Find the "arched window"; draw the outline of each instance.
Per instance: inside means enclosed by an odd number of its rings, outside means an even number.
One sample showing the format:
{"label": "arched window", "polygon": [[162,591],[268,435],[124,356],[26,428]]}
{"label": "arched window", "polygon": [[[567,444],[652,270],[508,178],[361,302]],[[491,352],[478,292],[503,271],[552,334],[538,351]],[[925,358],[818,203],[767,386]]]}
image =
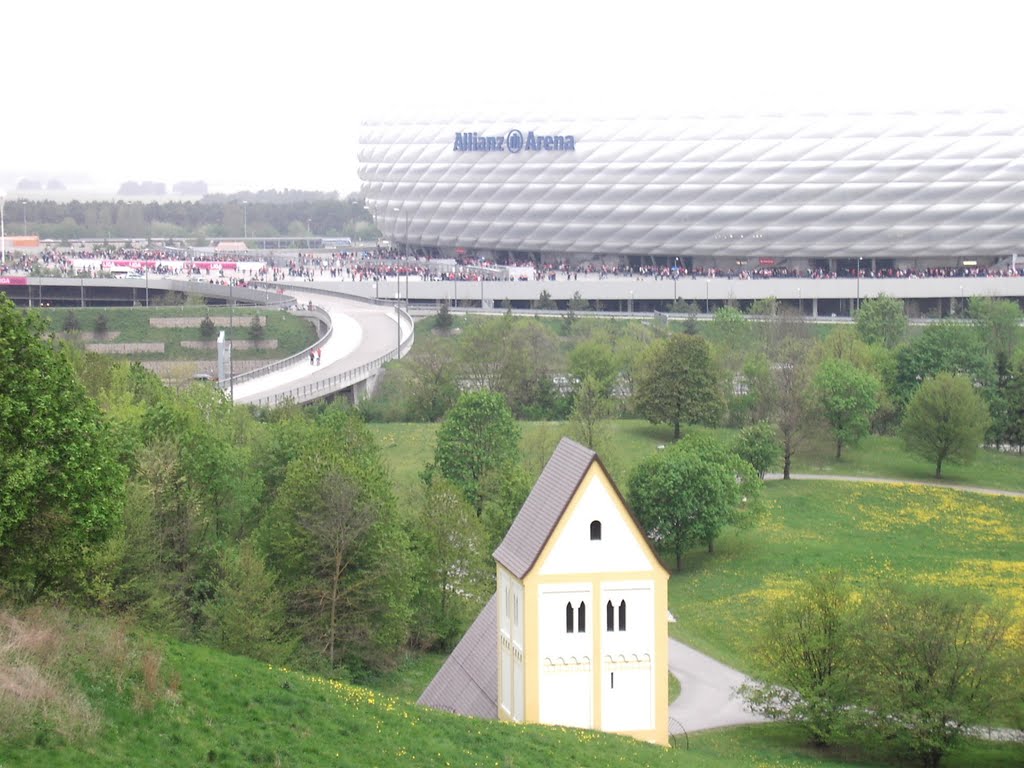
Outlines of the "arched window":
{"label": "arched window", "polygon": [[610,632],[614,631],[615,613],[612,602],[609,600],[606,605],[606,631]]}
{"label": "arched window", "polygon": [[620,602],[618,610],[618,631],[626,631],[626,604],[624,600]]}
{"label": "arched window", "polygon": [[601,540],[602,536],[602,526],[600,520],[595,520],[590,523],[590,540]]}
{"label": "arched window", "polygon": [[580,602],[577,614],[577,631],[583,634],[586,630],[586,615],[585,602]]}
{"label": "arched window", "polygon": [[574,611],[571,602],[566,604],[565,612],[566,626],[566,633],[573,633],[574,629]]}

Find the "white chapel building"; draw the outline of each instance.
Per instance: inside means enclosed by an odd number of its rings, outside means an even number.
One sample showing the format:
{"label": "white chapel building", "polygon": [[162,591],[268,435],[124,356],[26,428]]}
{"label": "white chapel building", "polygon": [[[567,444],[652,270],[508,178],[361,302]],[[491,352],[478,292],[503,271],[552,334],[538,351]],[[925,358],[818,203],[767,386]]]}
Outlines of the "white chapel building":
{"label": "white chapel building", "polygon": [[462,714],[520,722],[570,726],[625,734],[661,744],[668,744],[667,572],[658,559],[595,452],[567,439],[562,439],[495,554],[498,589],[418,701],[422,704]]}

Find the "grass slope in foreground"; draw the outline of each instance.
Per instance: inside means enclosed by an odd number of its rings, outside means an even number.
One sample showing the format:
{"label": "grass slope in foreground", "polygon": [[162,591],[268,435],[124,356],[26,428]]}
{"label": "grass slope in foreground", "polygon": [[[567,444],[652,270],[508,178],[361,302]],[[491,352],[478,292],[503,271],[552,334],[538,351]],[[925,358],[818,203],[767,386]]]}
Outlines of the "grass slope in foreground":
{"label": "grass slope in foreground", "polygon": [[[224,766],[426,766],[507,768],[526,767],[612,766],[717,768],[727,766],[846,766],[871,765],[852,759],[825,759],[801,747],[791,729],[781,726],[735,729],[690,737],[690,749],[668,749],[609,735],[571,729],[513,725],[469,719],[423,709],[368,689],[281,669],[197,646],[162,642],[161,690],[140,704],[137,696],[110,680],[83,685],[101,721],[97,732],[70,745],[54,734],[15,746],[0,741],[0,766],[36,766]],[[996,768],[1013,765],[1014,749],[973,744],[946,763],[951,767],[981,765]]]}

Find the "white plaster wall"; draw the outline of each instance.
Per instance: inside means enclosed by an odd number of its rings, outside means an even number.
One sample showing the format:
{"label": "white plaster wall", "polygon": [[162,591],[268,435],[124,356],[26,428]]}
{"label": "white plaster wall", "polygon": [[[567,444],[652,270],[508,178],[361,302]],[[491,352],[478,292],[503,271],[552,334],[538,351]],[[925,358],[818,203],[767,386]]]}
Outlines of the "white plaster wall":
{"label": "white plaster wall", "polygon": [[[649,654],[653,657],[655,648],[653,631],[654,625],[653,607],[655,586],[652,580],[631,582],[602,582],[600,591],[599,608],[601,627],[601,655],[638,654]],[[610,599],[615,609],[615,631],[606,632],[606,606]],[[618,632],[618,607],[624,599],[626,603],[626,632]]]}
{"label": "white plaster wall", "polygon": [[523,650],[525,613],[523,603],[524,589],[522,584],[500,565],[497,570],[499,670],[499,706],[516,721],[523,721],[524,715],[525,679]]}
{"label": "white plaster wall", "polygon": [[[594,651],[594,614],[591,585],[585,582],[541,586],[539,592],[538,620],[539,624],[539,649],[542,665],[544,657],[562,658],[567,661],[571,659],[592,658]],[[575,611],[581,602],[586,606],[586,632],[566,633],[565,610],[566,604],[571,602]]]}
{"label": "white plaster wall", "polygon": [[614,661],[604,656],[602,660],[602,703],[601,724],[602,730],[617,732],[649,729],[653,727],[653,666],[648,658],[631,658],[626,661]]}
{"label": "white plaster wall", "polygon": [[560,725],[583,728],[590,728],[594,727],[593,706],[593,671],[591,663],[562,664],[558,663],[549,663],[545,660],[540,669],[540,697],[539,718],[541,723],[551,725]]}
{"label": "white plaster wall", "polygon": [[[578,727],[593,727],[593,655],[595,638],[594,633],[592,588],[589,582],[544,585],[539,588],[538,620],[539,624],[539,718],[542,723]],[[571,603],[574,610],[574,633],[566,632],[565,609],[567,603]],[[581,602],[586,608],[586,626],[583,632],[578,631],[578,609]]]}
{"label": "white plaster wall", "polygon": [[[645,547],[635,534],[627,512],[621,508],[614,494],[596,477],[590,477],[582,487],[579,501],[568,515],[554,549],[548,553],[539,572],[543,575],[577,574],[599,571],[605,573],[623,573],[649,570],[651,566]],[[602,539],[597,541],[590,540],[590,523],[598,519],[602,525]]]}

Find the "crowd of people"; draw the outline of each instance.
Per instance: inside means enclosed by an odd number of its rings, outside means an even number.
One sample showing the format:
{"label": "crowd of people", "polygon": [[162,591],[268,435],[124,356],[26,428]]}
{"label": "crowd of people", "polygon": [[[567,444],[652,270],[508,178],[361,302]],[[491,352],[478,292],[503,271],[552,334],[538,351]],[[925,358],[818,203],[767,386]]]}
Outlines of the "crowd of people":
{"label": "crowd of people", "polygon": [[974,266],[903,268],[888,266],[870,270],[866,259],[860,268],[830,270],[819,267],[797,269],[775,265],[725,270],[697,265],[690,269],[678,262],[660,265],[614,264],[590,262],[574,263],[566,260],[556,263],[515,262],[502,264],[467,256],[439,259],[421,255],[410,256],[392,247],[332,252],[270,253],[257,260],[230,262],[226,268],[216,252],[144,248],[114,247],[88,250],[45,248],[36,252],[10,252],[0,267],[0,274],[48,274],[71,277],[108,275],[112,263],[137,263],[139,272],[168,276],[183,276],[193,279],[233,279],[241,281],[327,280],[368,282],[410,279],[422,281],[485,280],[545,281],[591,279],[619,279],[656,280],[721,278],[743,280],[790,278],[796,279],[879,278],[911,279],[915,278],[1024,277],[1024,261],[1019,268]]}

